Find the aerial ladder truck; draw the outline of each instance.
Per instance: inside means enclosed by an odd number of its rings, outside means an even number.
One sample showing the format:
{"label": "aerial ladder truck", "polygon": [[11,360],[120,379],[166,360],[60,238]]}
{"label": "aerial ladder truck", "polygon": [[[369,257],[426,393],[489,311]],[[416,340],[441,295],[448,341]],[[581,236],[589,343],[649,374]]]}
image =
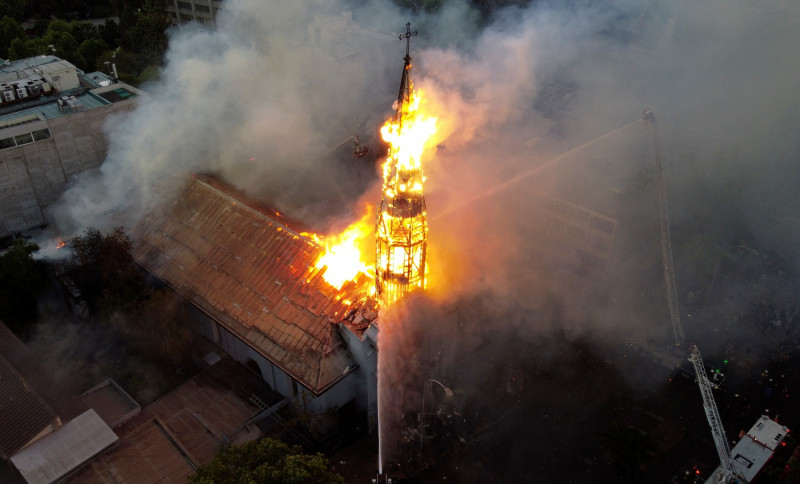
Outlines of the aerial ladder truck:
{"label": "aerial ladder truck", "polygon": [[658,188],[660,231],[660,239],[662,247],[662,261],[671,323],[676,346],[682,346],[684,337],[680,317],[673,261],[665,183],[663,173],[659,134],[654,115],[650,109],[645,109],[643,117],[643,121],[646,128],[651,128],[653,132],[657,183]]}
{"label": "aerial ladder truck", "polygon": [[732,463],[730,447],[723,428],[718,410],[713,397],[712,386],[708,378],[702,358],[699,350],[695,345],[691,345],[689,360],[693,365],[696,377],[702,396],[704,409],[711,429],[716,449],[720,459],[720,467],[705,484],[731,484],[746,481],[735,474],[735,469]]}

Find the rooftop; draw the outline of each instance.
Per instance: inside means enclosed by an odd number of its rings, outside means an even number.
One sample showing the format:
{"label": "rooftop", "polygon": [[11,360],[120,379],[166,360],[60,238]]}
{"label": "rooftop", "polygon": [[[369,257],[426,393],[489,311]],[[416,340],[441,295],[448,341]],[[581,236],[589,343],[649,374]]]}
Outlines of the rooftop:
{"label": "rooftop", "polygon": [[[137,89],[122,83],[113,83],[109,76],[101,72],[94,72],[86,74],[67,61],[51,55],[45,55],[0,64],[0,83],[12,84],[19,83],[43,83],[50,87],[47,91],[37,93],[26,98],[7,101],[0,99],[0,128],[37,120],[51,119],[112,104],[132,98],[140,94]],[[59,105],[59,99],[68,98]]]}
{"label": "rooftop", "polygon": [[80,398],[83,403],[95,410],[102,419],[112,428],[117,427],[140,412],[141,408],[137,402],[131,397],[115,382],[111,378],[106,380],[83,393]]}
{"label": "rooftop", "polygon": [[47,435],[13,456],[11,460],[25,479],[30,483],[36,483],[53,482],[74,470],[82,464],[118,440],[117,436],[103,421],[94,410],[89,409],[56,431]]}
{"label": "rooftop", "polygon": [[5,325],[0,322],[0,430],[0,456],[9,458],[34,439],[41,436],[47,428],[55,429],[88,410],[78,399],[53,381],[45,372],[36,359],[23,344]]}
{"label": "rooftop", "polygon": [[102,453],[66,481],[84,484],[99,483],[119,484],[128,483],[184,482],[194,471],[193,466],[207,465],[221,446],[235,440],[235,436],[251,421],[269,412],[255,402],[261,402],[269,408],[277,404],[281,397],[268,389],[265,383],[243,366],[224,355],[219,362],[204,370],[188,381],[152,404],[144,408],[142,412],[115,429],[120,438],[118,444]]}
{"label": "rooftop", "polygon": [[[746,483],[752,481],[771,457],[777,447],[789,433],[789,429],[776,422],[766,415],[762,415],[750,430],[739,441],[731,450],[731,456],[732,464],[737,476],[744,478]],[[711,484],[721,471],[719,466],[706,482]]]}
{"label": "rooftop", "polygon": [[341,291],[329,285],[313,265],[324,249],[300,234],[301,226],[267,205],[251,199],[223,181],[210,176],[196,175],[189,180],[180,194],[156,219],[137,231],[134,252],[136,261],[314,393],[319,395],[357,367],[340,337],[342,326],[338,324],[351,310],[350,301],[359,301],[361,297],[355,284],[345,284]]}

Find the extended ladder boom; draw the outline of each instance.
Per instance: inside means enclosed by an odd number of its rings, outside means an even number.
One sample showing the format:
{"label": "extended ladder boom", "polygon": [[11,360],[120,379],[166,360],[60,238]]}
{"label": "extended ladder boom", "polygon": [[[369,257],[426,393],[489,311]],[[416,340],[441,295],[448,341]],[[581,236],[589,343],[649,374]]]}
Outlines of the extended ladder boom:
{"label": "extended ladder boom", "polygon": [[691,345],[691,352],[689,359],[693,365],[702,396],[704,408],[713,436],[716,448],[719,456],[723,479],[721,482],[727,482],[733,474],[730,449],[712,393],[712,388],[707,376],[702,358],[698,349],[695,345]]}
{"label": "extended ladder boom", "polygon": [[655,118],[651,110],[647,109],[644,114],[643,120],[646,127],[652,127],[654,138],[655,159],[658,190],[660,229],[662,252],[662,261],[671,323],[673,330],[675,343],[678,347],[683,344],[683,333],[678,305],[678,301],[673,262],[669,221],[665,183],[663,173],[658,128],[655,122]]}

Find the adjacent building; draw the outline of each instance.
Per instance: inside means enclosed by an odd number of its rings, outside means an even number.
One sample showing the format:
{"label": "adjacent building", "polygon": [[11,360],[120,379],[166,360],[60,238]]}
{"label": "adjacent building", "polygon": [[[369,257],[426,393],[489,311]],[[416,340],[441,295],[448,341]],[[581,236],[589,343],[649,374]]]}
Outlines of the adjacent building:
{"label": "adjacent building", "polygon": [[40,365],[36,357],[29,352],[24,345],[4,324],[0,323],[0,430],[0,458],[13,464],[14,474],[10,476],[0,476],[12,482],[20,476],[27,482],[35,483],[55,481],[67,475],[116,442],[119,438],[96,412],[51,379]]}
{"label": "adjacent building", "polygon": [[222,6],[225,2],[217,0],[165,0],[164,4],[166,13],[170,18],[172,23],[176,25],[189,22],[197,22],[203,24],[213,24]]}
{"label": "adjacent building", "polygon": [[2,63],[0,67],[0,237],[45,225],[44,209],[59,198],[69,181],[81,172],[101,165],[108,149],[108,140],[102,128],[107,116],[133,109],[142,92],[131,86],[115,81],[108,75],[98,72],[86,74],[67,61],[48,55]]}

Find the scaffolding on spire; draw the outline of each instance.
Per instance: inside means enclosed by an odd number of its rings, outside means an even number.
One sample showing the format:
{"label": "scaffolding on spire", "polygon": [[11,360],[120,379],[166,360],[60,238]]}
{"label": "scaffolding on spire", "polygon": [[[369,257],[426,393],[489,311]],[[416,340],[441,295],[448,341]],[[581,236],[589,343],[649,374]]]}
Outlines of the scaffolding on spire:
{"label": "scaffolding on spire", "polygon": [[390,304],[415,289],[424,289],[426,285],[426,263],[427,229],[426,210],[423,189],[424,178],[420,163],[420,158],[425,141],[435,130],[435,119],[418,119],[417,107],[419,103],[410,75],[411,61],[410,52],[410,38],[417,35],[417,31],[411,32],[410,23],[406,23],[406,33],[398,37],[407,41],[404,67],[393,122],[386,124],[381,131],[384,138],[390,145],[387,159],[383,167],[383,195],[376,223],[376,290],[384,304]]}

